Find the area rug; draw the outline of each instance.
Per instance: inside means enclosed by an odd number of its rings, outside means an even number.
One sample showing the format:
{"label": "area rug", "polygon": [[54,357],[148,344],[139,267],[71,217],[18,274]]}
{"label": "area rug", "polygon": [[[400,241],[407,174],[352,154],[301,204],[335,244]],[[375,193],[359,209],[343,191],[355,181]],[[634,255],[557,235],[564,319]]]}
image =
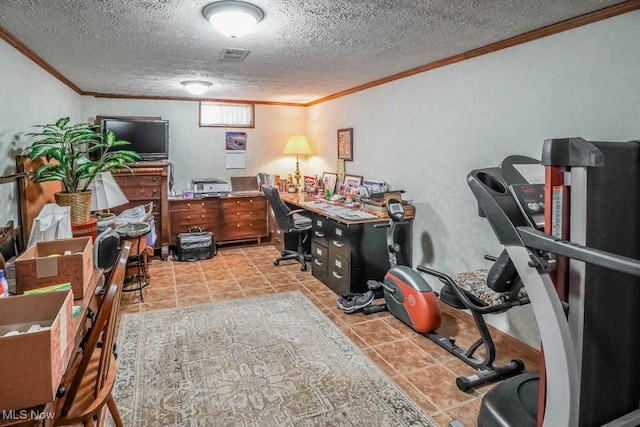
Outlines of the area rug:
{"label": "area rug", "polygon": [[435,422],[427,415],[376,366],[319,310],[299,291],[142,313],[128,314],[123,318],[117,346],[118,368],[114,396],[126,426],[438,426]]}

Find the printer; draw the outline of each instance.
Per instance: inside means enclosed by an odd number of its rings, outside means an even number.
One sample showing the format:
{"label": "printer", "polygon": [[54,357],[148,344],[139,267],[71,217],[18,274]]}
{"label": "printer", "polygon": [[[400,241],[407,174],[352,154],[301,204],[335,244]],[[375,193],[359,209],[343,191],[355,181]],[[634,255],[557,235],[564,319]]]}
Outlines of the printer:
{"label": "printer", "polygon": [[192,187],[194,192],[194,196],[199,197],[221,197],[226,196],[230,193],[230,188],[229,184],[225,181],[219,179],[211,178],[205,178],[201,179],[192,179]]}

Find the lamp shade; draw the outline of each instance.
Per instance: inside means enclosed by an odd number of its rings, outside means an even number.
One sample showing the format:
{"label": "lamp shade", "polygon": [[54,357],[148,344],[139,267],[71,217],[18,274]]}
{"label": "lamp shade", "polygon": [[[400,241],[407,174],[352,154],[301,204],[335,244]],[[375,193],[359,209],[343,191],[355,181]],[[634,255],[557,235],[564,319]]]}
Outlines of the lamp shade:
{"label": "lamp shade", "polygon": [[91,202],[91,210],[94,211],[106,210],[128,203],[128,200],[118,185],[113,176],[110,172],[103,172],[96,175],[96,177],[89,187],[92,191]]}
{"label": "lamp shade", "polygon": [[308,155],[312,153],[309,143],[307,139],[304,135],[293,135],[288,138],[284,151],[284,154],[301,155]]}

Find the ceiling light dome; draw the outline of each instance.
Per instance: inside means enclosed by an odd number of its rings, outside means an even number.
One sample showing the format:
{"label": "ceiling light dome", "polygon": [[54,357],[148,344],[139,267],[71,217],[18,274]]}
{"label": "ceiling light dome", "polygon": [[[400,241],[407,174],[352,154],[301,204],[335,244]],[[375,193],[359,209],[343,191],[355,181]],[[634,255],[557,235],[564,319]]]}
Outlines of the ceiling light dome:
{"label": "ceiling light dome", "polygon": [[260,8],[247,2],[231,0],[222,0],[210,4],[204,7],[202,12],[206,19],[208,19],[217,31],[226,36],[233,38],[244,35],[250,31],[255,25],[263,19],[264,13]]}
{"label": "ceiling light dome", "polygon": [[194,95],[201,95],[205,93],[212,84],[212,83],[205,81],[189,80],[191,81],[185,81],[181,82],[187,91]]}

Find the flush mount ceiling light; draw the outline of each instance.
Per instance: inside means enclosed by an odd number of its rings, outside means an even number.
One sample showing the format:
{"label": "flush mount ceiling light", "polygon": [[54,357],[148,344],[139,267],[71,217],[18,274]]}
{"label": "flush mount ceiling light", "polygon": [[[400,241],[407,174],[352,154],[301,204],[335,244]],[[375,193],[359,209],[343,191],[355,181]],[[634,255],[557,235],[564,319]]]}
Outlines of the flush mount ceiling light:
{"label": "flush mount ceiling light", "polygon": [[260,8],[247,2],[231,0],[222,0],[210,4],[204,7],[202,12],[205,18],[210,21],[217,31],[226,36],[233,38],[246,34],[259,22],[264,18],[264,12]]}
{"label": "flush mount ceiling light", "polygon": [[185,81],[181,82],[187,91],[194,95],[201,95],[205,93],[212,84],[212,83],[205,81],[189,80],[191,81]]}

